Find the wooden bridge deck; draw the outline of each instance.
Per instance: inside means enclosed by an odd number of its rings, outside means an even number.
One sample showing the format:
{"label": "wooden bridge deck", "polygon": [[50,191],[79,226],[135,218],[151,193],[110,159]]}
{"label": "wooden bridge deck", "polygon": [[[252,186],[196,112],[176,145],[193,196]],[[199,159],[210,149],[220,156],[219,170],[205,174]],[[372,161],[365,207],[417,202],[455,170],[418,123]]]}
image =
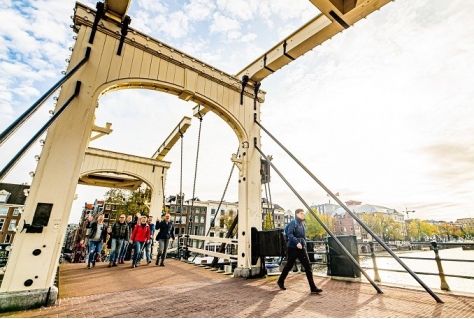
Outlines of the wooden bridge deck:
{"label": "wooden bridge deck", "polygon": [[101,263],[88,271],[83,264],[61,264],[60,271],[59,298],[55,306],[0,314],[4,317],[122,317],[127,318],[150,317],[289,317],[368,317],[372,318],[393,317],[413,318],[418,317],[443,317],[470,318],[474,317],[474,297],[435,291],[445,303],[437,303],[425,290],[380,286],[384,293],[379,295],[370,284],[335,281],[325,277],[315,277],[315,283],[325,291],[319,295],[311,295],[304,274],[290,274],[286,281],[287,291],[280,291],[276,284],[277,276],[260,279],[247,279],[235,278],[200,267],[174,260],[167,260],[165,267],[157,267],[153,263],[147,266],[143,264],[133,270],[129,263],[108,269],[106,263]]}

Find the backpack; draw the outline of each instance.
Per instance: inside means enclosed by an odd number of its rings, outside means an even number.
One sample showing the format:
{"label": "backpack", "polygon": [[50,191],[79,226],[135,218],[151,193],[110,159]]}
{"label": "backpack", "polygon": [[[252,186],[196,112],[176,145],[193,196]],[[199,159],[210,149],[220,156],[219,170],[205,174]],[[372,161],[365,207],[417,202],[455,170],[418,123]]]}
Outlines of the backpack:
{"label": "backpack", "polygon": [[284,237],[287,242],[288,240],[288,229],[291,222],[294,222],[292,221],[286,225],[284,229]]}

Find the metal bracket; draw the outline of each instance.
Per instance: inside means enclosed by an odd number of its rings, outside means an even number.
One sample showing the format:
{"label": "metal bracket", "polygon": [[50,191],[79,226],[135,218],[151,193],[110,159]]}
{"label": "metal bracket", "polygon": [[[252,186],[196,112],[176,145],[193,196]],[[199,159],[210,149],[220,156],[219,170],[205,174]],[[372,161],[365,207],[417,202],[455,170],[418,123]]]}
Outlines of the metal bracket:
{"label": "metal bracket", "polygon": [[122,23],[121,36],[119,44],[117,51],[117,55],[121,55],[123,44],[126,36],[128,32],[128,27],[131,22],[131,19],[129,15],[125,16],[124,20]]}
{"label": "metal bracket", "polygon": [[261,82],[257,82],[256,84],[255,82],[254,91],[254,110],[256,110],[258,96],[258,92],[261,85]]}
{"label": "metal bracket", "polygon": [[243,105],[243,98],[244,90],[249,81],[249,76],[247,75],[243,75],[242,78],[242,87],[240,99],[240,105]]}
{"label": "metal bracket", "polygon": [[284,55],[291,59],[291,60],[295,60],[295,58],[294,58],[287,53],[286,50],[287,45],[286,38],[283,44],[283,51]]}
{"label": "metal bracket", "polygon": [[267,57],[266,53],[263,60],[264,64],[264,68],[272,72],[272,73],[276,72],[270,68],[266,66]]}
{"label": "metal bracket", "polygon": [[95,36],[95,35],[99,21],[103,16],[105,11],[105,4],[102,2],[97,2],[96,7],[97,9],[96,14],[92,28],[89,40],[89,44],[93,44],[93,43]]}

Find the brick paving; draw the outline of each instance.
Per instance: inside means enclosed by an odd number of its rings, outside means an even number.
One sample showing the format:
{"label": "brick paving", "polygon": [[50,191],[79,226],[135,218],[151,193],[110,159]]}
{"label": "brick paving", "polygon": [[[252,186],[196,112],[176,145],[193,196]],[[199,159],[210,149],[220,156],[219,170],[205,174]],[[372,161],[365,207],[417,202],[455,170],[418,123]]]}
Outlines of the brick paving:
{"label": "brick paving", "polygon": [[148,266],[143,264],[132,270],[130,263],[109,269],[106,263],[99,263],[94,269],[86,270],[84,264],[61,264],[60,270],[59,298],[55,306],[0,314],[1,317],[19,318],[58,317],[64,318],[69,317],[94,318],[103,317],[130,318],[171,317],[192,318],[239,317],[328,317],[332,318],[359,317],[381,318],[385,317],[422,318],[448,317],[463,318],[474,318],[474,296],[435,292],[445,303],[438,303],[423,289],[409,289],[379,285],[384,293],[379,295],[370,284],[338,281],[323,277],[315,276],[315,283],[325,291],[319,295],[310,295],[305,275],[298,273],[291,273],[286,282],[287,291],[280,291],[276,284],[277,276],[272,276],[262,279],[247,279],[237,278],[175,260],[167,260],[166,267],[157,267],[153,263]]}

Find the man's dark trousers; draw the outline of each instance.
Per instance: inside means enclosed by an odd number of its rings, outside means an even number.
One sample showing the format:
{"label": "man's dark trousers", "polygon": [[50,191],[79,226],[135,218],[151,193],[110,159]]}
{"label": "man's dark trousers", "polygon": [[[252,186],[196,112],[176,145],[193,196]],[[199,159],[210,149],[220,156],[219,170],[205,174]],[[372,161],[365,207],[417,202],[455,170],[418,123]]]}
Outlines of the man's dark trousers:
{"label": "man's dark trousers", "polygon": [[288,248],[288,257],[287,262],[277,282],[283,283],[288,275],[288,274],[292,269],[297,258],[304,268],[309,285],[311,290],[317,289],[313,278],[312,268],[309,261],[307,253],[305,249],[292,248]]}

